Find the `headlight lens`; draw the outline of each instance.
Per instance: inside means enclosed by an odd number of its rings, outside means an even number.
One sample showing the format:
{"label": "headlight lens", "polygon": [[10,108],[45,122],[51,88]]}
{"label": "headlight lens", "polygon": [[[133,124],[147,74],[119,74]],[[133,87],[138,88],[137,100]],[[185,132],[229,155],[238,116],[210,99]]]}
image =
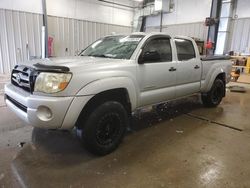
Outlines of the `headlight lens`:
{"label": "headlight lens", "polygon": [[72,76],[72,74],[64,73],[55,73],[43,72],[39,74],[36,80],[35,85],[34,91],[36,92],[53,93],[59,92],[65,89],[67,86]]}

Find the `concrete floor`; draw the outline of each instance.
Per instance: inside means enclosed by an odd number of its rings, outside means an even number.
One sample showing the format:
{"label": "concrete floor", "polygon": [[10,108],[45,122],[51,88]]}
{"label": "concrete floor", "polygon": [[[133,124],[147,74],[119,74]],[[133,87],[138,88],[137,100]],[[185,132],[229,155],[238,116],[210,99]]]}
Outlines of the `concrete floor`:
{"label": "concrete floor", "polygon": [[[25,125],[3,106],[0,110],[1,117],[0,122],[0,187],[85,187],[99,187],[103,188],[118,187],[233,187],[250,187],[250,95],[249,85],[243,85],[248,88],[246,94],[227,92],[227,96],[219,107],[211,109],[203,108],[198,97],[192,97],[163,105],[157,110],[148,109],[141,113],[136,113],[133,120],[132,131],[128,133],[120,147],[115,152],[103,157],[95,157],[82,148],[74,132],[49,131],[38,129],[34,129]],[[25,142],[24,147],[19,147],[18,142]]]}
{"label": "concrete floor", "polygon": [[246,83],[250,84],[250,74],[243,74],[245,73],[241,74],[238,80],[236,81],[242,83]]}

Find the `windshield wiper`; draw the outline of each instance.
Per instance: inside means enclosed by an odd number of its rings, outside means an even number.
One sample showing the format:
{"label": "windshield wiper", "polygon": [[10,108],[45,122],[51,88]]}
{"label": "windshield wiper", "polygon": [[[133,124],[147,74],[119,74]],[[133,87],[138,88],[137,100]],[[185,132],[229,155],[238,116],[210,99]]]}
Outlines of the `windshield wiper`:
{"label": "windshield wiper", "polygon": [[117,57],[111,54],[98,54],[92,55],[90,54],[89,56],[97,57],[110,58],[114,58]]}
{"label": "windshield wiper", "polygon": [[97,55],[92,55],[90,56],[97,57],[102,57],[107,58],[109,57],[103,54],[99,54]]}
{"label": "windshield wiper", "polygon": [[81,56],[87,56],[96,57],[109,58],[114,58],[116,57],[109,54],[91,54],[85,55],[81,54]]}
{"label": "windshield wiper", "polygon": [[96,57],[105,57],[106,58],[108,56],[102,55],[90,55],[92,54],[87,55],[81,54],[81,56],[85,56]]}

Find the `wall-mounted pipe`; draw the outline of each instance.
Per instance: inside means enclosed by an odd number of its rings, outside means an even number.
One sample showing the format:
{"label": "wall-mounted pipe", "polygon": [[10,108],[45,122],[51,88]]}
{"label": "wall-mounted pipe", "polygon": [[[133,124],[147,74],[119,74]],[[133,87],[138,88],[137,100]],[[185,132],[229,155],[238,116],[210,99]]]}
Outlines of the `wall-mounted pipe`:
{"label": "wall-mounted pipe", "polygon": [[133,9],[137,7],[135,7],[123,4],[117,3],[111,1],[103,0],[97,0],[104,3],[105,3],[119,6]]}
{"label": "wall-mounted pipe", "polygon": [[46,0],[42,0],[43,17],[43,21],[42,34],[42,44],[45,44],[43,45],[42,46],[42,58],[48,58],[48,33],[47,18],[47,13]]}

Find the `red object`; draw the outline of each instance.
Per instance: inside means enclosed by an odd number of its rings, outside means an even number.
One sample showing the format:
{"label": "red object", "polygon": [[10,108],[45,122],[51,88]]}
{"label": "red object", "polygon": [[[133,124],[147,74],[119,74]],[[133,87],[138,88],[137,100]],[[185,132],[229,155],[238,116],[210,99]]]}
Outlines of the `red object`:
{"label": "red object", "polygon": [[207,41],[206,45],[205,43],[205,48],[208,49],[212,49],[213,47],[213,43],[211,41]]}
{"label": "red object", "polygon": [[53,37],[50,37],[49,35],[48,40],[48,56],[51,57],[53,52],[52,49],[53,51]]}

